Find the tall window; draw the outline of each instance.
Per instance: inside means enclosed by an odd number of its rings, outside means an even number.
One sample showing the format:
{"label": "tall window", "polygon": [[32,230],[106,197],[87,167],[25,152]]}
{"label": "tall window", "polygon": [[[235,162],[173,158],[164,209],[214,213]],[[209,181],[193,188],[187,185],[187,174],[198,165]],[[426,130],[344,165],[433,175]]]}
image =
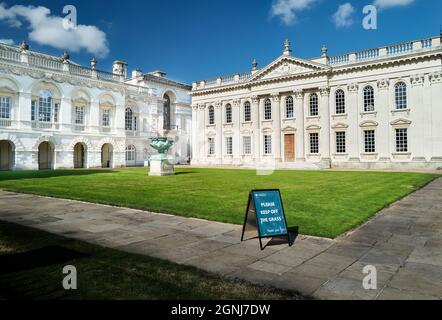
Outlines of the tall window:
{"label": "tall window", "polygon": [[163,127],[166,131],[167,130],[171,129],[171,102],[170,98],[166,93],[164,96],[165,103],[164,101],[163,118]]}
{"label": "tall window", "polygon": [[267,120],[272,120],[272,104],[270,99],[268,99],[265,101],[264,110],[264,119]]}
{"label": "tall window", "polygon": [[37,113],[36,101],[32,100],[31,105],[31,121],[35,121],[36,119],[36,111]]}
{"label": "tall window", "polygon": [[243,139],[243,151],[244,155],[250,155],[252,154],[251,137],[252,136],[244,136]]}
{"label": "tall window", "polygon": [[336,110],[336,114],[345,114],[345,94],[343,90],[340,89],[336,91],[335,96]]}
{"label": "tall window", "polygon": [[364,131],[364,148],[366,153],[375,153],[376,151],[375,135],[375,131],[373,130],[366,130],[368,131]]}
{"label": "tall window", "polygon": [[396,152],[408,152],[408,129],[396,129]]}
{"label": "tall window", "polygon": [[311,116],[318,116],[319,114],[318,94],[314,93],[310,95],[309,107],[310,115]]}
{"label": "tall window", "polygon": [[232,124],[232,108],[230,104],[226,105],[225,113],[226,119],[226,123],[230,124],[231,122]]}
{"label": "tall window", "polygon": [[10,112],[11,106],[10,97],[0,97],[0,119],[10,119],[11,111]]}
{"label": "tall window", "polygon": [[404,82],[400,82],[395,85],[395,95],[396,109],[407,109],[407,87],[405,83]]}
{"label": "tall window", "polygon": [[215,139],[213,138],[208,138],[209,151],[209,155],[215,155]]}
{"label": "tall window", "polygon": [[55,103],[54,106],[54,122],[57,123],[59,122],[60,106],[60,104],[59,103]]}
{"label": "tall window", "polygon": [[46,91],[44,91],[40,93],[39,102],[39,116],[38,120],[42,122],[51,122],[52,118],[52,98],[50,93]]}
{"label": "tall window", "polygon": [[310,153],[313,154],[318,154],[319,152],[319,133],[311,133],[309,134],[310,146]]}
{"label": "tall window", "polygon": [[371,112],[375,110],[375,103],[374,90],[372,86],[368,86],[364,88],[363,96],[364,94],[364,112]]}
{"label": "tall window", "polygon": [[84,107],[80,106],[75,106],[75,124],[78,125],[84,125]]}
{"label": "tall window", "polygon": [[130,131],[132,131],[134,129],[133,124],[133,112],[131,108],[126,108],[125,117],[125,130]]}
{"label": "tall window", "polygon": [[293,97],[289,96],[286,100],[286,118],[293,118],[294,116],[294,106]]}
{"label": "tall window", "polygon": [[231,137],[227,137],[226,140],[226,154],[228,155],[232,155],[233,153],[233,138]]}
{"label": "tall window", "polygon": [[336,152],[339,153],[345,153],[346,151],[346,132],[336,132]]}
{"label": "tall window", "polygon": [[136,159],[136,150],[135,146],[131,145],[128,145],[126,148],[126,161],[135,161]]}
{"label": "tall window", "polygon": [[110,127],[110,114],[111,110],[109,109],[103,109],[102,114],[102,126],[105,127]]}
{"label": "tall window", "polygon": [[215,111],[213,106],[210,106],[208,110],[209,116],[209,125],[214,125],[215,123]]}
{"label": "tall window", "polygon": [[251,117],[251,106],[250,102],[245,102],[244,107],[244,122],[250,122],[252,120]]}
{"label": "tall window", "polygon": [[265,135],[264,138],[264,153],[267,155],[272,154],[272,136],[270,135]]}

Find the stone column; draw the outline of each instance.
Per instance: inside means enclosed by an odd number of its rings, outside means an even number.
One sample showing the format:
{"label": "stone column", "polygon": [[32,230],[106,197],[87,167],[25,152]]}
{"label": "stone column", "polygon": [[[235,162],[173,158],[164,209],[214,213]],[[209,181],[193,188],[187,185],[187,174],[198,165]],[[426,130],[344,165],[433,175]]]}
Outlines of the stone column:
{"label": "stone column", "polygon": [[272,94],[272,116],[274,133],[273,138],[274,136],[274,141],[272,142],[274,150],[273,151],[274,155],[274,159],[277,163],[282,161],[281,152],[281,101],[281,97],[278,92],[278,94]]}
{"label": "stone column", "polygon": [[205,130],[206,114],[206,107],[204,104],[200,104],[202,105],[199,105],[198,118],[198,125],[199,139],[198,143],[199,147],[199,160],[204,162],[207,157],[207,153],[206,144],[207,146]]}
{"label": "stone column", "polygon": [[320,110],[320,121],[321,125],[320,142],[320,149],[319,151],[323,162],[331,163],[331,127],[330,104],[330,87],[321,87],[320,90],[321,99]]}
{"label": "stone column", "polygon": [[375,101],[375,109],[378,113],[378,119],[384,119],[380,121],[378,127],[376,131],[376,149],[379,156],[379,161],[391,161],[390,144],[391,137],[390,134],[390,121],[391,117],[390,114],[389,91],[389,82],[388,78],[383,80],[379,80],[377,84],[378,90],[377,101]]}
{"label": "stone column", "polygon": [[419,112],[413,113],[413,126],[410,130],[409,136],[410,150],[412,151],[413,161],[420,162],[425,162],[425,146],[426,142],[425,133],[425,128],[428,126],[425,120],[427,116],[428,111],[431,106],[431,101],[424,101],[426,95],[429,97],[432,95],[428,91],[424,94],[425,75],[416,75],[411,78],[410,105],[411,108],[420,108]]}
{"label": "stone column", "polygon": [[125,136],[125,105],[123,104],[118,104],[116,105],[115,114],[115,118],[111,120],[114,120],[116,134],[121,136]]}
{"label": "stone column", "polygon": [[253,160],[255,164],[259,162],[260,160],[260,106],[260,102],[257,96],[252,96],[251,99],[251,113],[253,124],[253,139],[252,143],[253,149]]}
{"label": "stone column", "polygon": [[[430,74],[429,79],[431,85],[428,87],[426,84],[427,90],[431,92],[431,101],[424,101],[424,108],[431,108],[431,123],[430,128],[431,139],[428,139],[428,144],[432,144],[429,147],[431,154],[431,161],[437,162],[436,166],[441,166],[442,162],[442,130],[440,122],[440,119],[442,119],[442,109],[440,106],[440,101],[442,101],[442,73],[441,71]],[[418,106],[413,106],[414,108],[418,108]]]}
{"label": "stone column", "polygon": [[360,151],[359,143],[360,139],[359,130],[359,114],[362,109],[359,104],[358,93],[359,88],[358,84],[349,84],[348,87],[348,97],[346,105],[346,112],[348,115],[348,120],[349,128],[347,129],[346,138],[347,139],[346,144],[347,152],[349,155],[349,161],[360,161]]}
{"label": "stone column", "polygon": [[94,133],[99,133],[101,125],[101,121],[100,116],[101,115],[100,110],[100,105],[98,100],[92,100],[90,106],[89,115],[89,119],[90,120],[85,123],[89,126],[89,130],[91,130],[93,134]]}
{"label": "stone column", "polygon": [[20,92],[17,99],[18,103],[18,108],[14,109],[16,110],[13,120],[19,121],[18,124],[19,128],[31,130],[31,112],[32,96],[31,92]]}
{"label": "stone column", "polygon": [[201,133],[198,130],[198,105],[192,105],[192,119],[191,138],[191,142],[192,144],[191,149],[191,153],[192,163],[197,163],[198,161],[199,155],[199,151],[198,138]]}
{"label": "stone column", "polygon": [[216,130],[215,147],[215,151],[217,158],[217,160],[218,164],[222,164],[223,160],[223,139],[224,141],[223,132],[223,115],[222,108],[223,104],[222,101],[217,101],[215,104],[215,118]]}
{"label": "stone column", "polygon": [[296,161],[306,161],[305,138],[305,128],[304,105],[304,95],[303,90],[295,90],[294,93],[295,97],[294,104],[296,123]]}
{"label": "stone column", "polygon": [[234,164],[241,164],[241,152],[240,147],[241,143],[240,141],[241,137],[240,132],[241,121],[240,114],[240,110],[241,100],[237,99],[235,101],[234,99],[232,106],[233,110],[232,114],[233,132],[233,147],[233,160]]}
{"label": "stone column", "polygon": [[62,98],[60,106],[59,122],[61,125],[61,129],[63,132],[72,131],[73,127],[72,123],[73,121],[72,117],[73,109],[72,100],[68,98]]}

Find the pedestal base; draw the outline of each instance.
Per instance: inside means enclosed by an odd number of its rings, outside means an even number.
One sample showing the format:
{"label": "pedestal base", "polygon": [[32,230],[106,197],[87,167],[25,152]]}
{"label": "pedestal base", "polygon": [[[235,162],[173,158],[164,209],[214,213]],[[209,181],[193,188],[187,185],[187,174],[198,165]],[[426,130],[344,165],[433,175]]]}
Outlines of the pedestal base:
{"label": "pedestal base", "polygon": [[168,159],[157,160],[153,159],[150,162],[150,169],[149,176],[168,176],[175,175],[174,168],[174,167],[170,162]]}

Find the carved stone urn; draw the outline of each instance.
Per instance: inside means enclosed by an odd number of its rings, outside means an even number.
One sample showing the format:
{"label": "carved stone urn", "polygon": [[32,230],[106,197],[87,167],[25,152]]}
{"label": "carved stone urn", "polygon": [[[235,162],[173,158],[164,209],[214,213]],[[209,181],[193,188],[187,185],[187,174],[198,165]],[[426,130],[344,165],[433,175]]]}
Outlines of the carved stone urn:
{"label": "carved stone urn", "polygon": [[155,138],[150,138],[150,146],[154,149],[158,151],[158,154],[151,157],[150,160],[150,169],[149,176],[169,176],[175,174],[174,169],[172,162],[172,157],[167,157],[167,151],[173,146],[173,142],[166,137],[159,137]]}

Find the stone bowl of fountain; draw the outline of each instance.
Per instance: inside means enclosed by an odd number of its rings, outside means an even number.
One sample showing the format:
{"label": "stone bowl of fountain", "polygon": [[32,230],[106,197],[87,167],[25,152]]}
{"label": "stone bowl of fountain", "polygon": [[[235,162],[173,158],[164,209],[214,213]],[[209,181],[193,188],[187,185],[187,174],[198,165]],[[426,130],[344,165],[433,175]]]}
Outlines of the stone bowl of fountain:
{"label": "stone bowl of fountain", "polygon": [[158,154],[151,157],[150,160],[150,169],[149,176],[168,176],[175,175],[173,163],[172,165],[173,158],[167,156],[167,152],[173,145],[173,141],[165,137],[150,138],[150,146],[154,149],[158,151]]}

